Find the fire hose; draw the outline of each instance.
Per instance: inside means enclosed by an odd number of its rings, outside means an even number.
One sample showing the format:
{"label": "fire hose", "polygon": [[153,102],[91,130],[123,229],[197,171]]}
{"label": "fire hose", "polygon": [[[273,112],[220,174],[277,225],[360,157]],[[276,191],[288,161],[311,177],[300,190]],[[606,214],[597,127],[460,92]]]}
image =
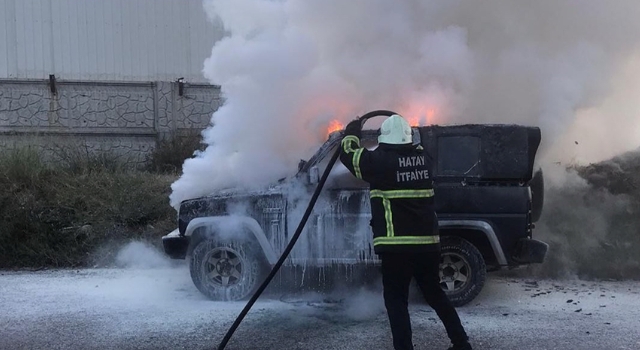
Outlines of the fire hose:
{"label": "fire hose", "polygon": [[[321,177],[304,214],[293,236],[280,257],[265,280],[252,296],[225,335],[217,349],[223,350],[234,333],[246,315],[263,292],[267,287],[282,265],[294,247],[305,226],[308,219],[327,180],[332,169],[340,154],[340,148],[338,147],[330,159]],[[386,116],[388,117],[397,113],[385,110],[377,110],[365,114],[359,118],[362,126],[369,119],[378,116]]]}

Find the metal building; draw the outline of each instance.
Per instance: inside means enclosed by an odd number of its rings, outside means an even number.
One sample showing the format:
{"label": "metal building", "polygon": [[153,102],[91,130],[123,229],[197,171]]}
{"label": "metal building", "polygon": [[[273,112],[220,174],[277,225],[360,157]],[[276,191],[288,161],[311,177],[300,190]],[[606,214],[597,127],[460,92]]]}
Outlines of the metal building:
{"label": "metal building", "polygon": [[223,36],[222,26],[208,20],[201,0],[0,0],[0,79],[47,79],[51,73],[61,80],[106,81],[175,81],[181,77],[195,83],[206,82],[201,72],[204,60],[209,56],[214,43]]}

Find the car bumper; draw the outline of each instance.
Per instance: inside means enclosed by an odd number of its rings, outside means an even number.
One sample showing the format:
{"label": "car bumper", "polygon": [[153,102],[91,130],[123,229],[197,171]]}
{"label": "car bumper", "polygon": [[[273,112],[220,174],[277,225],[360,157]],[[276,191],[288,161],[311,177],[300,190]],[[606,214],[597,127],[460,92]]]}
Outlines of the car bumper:
{"label": "car bumper", "polygon": [[540,263],[544,262],[544,260],[547,254],[549,246],[547,243],[538,240],[526,238],[518,241],[513,258],[513,260],[520,264],[525,264]]}
{"label": "car bumper", "polygon": [[181,236],[179,233],[178,228],[167,235],[162,237],[162,241],[165,253],[172,259],[185,259],[188,249],[190,241],[189,237]]}

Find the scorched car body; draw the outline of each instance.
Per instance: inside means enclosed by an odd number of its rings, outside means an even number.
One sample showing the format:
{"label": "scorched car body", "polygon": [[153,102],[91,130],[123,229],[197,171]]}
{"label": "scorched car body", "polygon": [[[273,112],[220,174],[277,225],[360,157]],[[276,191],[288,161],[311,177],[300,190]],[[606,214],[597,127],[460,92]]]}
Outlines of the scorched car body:
{"label": "scorched car body", "polygon": [[[442,239],[441,284],[455,305],[463,305],[474,299],[483,287],[486,271],[543,262],[548,245],[532,238],[534,223],[541,215],[543,186],[541,171],[533,175],[535,156],[541,137],[539,128],[514,125],[458,125],[420,127],[414,128],[414,141],[422,144],[433,160],[437,211]],[[226,190],[209,196],[182,201],[179,209],[178,229],[163,238],[165,251],[171,258],[184,259],[189,255],[192,280],[202,293],[215,300],[233,300],[247,297],[262,281],[263,273],[277,261],[295,228],[324,166],[342,138],[342,132],[334,132],[310,160],[301,163],[296,175],[282,180],[267,190],[253,192]],[[376,279],[377,258],[373,252],[372,235],[369,228],[370,212],[367,184],[356,179],[341,166],[335,169],[300,239],[286,263],[280,281],[293,287],[334,284],[338,280],[354,283],[365,283]],[[376,147],[376,133],[365,129],[362,140],[364,146]]]}

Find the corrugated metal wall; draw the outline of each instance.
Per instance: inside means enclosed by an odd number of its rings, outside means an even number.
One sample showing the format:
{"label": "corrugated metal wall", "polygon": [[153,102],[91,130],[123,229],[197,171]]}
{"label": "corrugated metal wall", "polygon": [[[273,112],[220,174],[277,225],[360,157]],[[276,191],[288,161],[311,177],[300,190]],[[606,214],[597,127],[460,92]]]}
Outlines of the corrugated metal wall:
{"label": "corrugated metal wall", "polygon": [[159,80],[172,81],[182,76],[191,82],[205,82],[201,72],[204,60],[209,56],[214,43],[222,37],[222,28],[208,21],[202,5],[202,0],[0,0],[0,78],[43,79],[54,73],[58,79],[72,80],[149,81]]}

